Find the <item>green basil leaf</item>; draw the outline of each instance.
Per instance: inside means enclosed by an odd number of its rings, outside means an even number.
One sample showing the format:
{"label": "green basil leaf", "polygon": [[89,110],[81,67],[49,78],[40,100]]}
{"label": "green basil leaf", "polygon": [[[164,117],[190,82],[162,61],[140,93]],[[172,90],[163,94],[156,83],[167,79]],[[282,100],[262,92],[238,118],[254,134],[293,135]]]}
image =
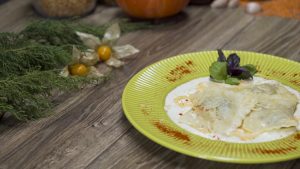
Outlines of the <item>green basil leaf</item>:
{"label": "green basil leaf", "polygon": [[256,73],[257,73],[257,70],[255,66],[251,64],[247,64],[247,65],[240,66],[248,70],[252,76]]}
{"label": "green basil leaf", "polygon": [[227,77],[227,63],[225,62],[214,62],[209,68],[210,75],[213,79],[220,80],[225,80]]}
{"label": "green basil leaf", "polygon": [[229,77],[231,78],[227,78],[225,81],[226,84],[235,85],[236,85],[240,84],[240,80],[237,78]]}
{"label": "green basil leaf", "polygon": [[210,76],[210,80],[217,83],[224,83],[224,80],[217,80]]}
{"label": "green basil leaf", "polygon": [[234,77],[238,77],[236,78],[244,80],[253,79],[253,77],[251,73],[250,74],[250,70],[249,72],[246,68],[242,68],[243,70],[241,74],[237,76]]}

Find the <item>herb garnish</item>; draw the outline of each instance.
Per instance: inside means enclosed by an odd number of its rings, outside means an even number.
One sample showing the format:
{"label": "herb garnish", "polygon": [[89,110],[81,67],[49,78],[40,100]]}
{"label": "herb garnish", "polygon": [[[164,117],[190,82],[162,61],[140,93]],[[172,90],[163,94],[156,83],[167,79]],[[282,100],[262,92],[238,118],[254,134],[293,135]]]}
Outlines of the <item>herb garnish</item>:
{"label": "herb garnish", "polygon": [[253,76],[257,71],[255,66],[251,64],[247,64],[242,66],[240,66],[240,57],[235,53],[230,54],[226,59],[226,57],[222,51],[222,50],[218,49],[218,54],[219,56],[216,62],[213,62],[211,66],[209,67],[210,77],[212,81],[229,84],[232,85],[238,85],[240,82],[240,80],[249,80],[253,79]]}

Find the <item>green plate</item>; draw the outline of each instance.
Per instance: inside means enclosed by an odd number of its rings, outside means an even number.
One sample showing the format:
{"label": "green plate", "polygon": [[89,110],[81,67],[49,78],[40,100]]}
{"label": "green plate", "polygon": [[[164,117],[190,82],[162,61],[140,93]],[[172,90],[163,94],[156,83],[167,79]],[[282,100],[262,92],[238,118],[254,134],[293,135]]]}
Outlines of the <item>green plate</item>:
{"label": "green plate", "polygon": [[[127,85],[123,93],[122,100],[123,108],[126,116],[135,128],[147,137],[159,144],[172,150],[191,156],[210,160],[235,163],[263,163],[276,162],[294,159],[300,157],[300,132],[279,140],[259,143],[232,143],[207,139],[189,132],[179,127],[172,121],[164,110],[165,98],[170,91],[179,85],[196,78],[208,76],[209,74],[208,69],[212,62],[216,61],[218,55],[216,51],[209,51],[205,52],[191,53],[168,58],[153,64],[143,69],[132,78]],[[237,51],[223,51],[227,55],[234,52],[240,56],[242,65],[247,63],[256,65],[259,71],[258,76],[276,80],[295,89],[300,92],[300,64],[296,62],[265,54],[251,52]]]}

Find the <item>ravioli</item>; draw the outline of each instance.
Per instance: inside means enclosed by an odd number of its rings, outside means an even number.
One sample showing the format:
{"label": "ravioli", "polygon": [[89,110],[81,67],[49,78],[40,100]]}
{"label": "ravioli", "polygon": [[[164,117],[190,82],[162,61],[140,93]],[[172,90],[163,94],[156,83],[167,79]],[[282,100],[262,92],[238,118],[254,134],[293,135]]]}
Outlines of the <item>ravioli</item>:
{"label": "ravioli", "polygon": [[[255,106],[256,102],[252,95],[253,95],[250,91],[238,89],[239,88],[226,88],[222,85],[212,83],[208,83],[208,85],[202,87],[200,91],[199,91],[194,94],[190,95],[190,99],[192,100],[193,106],[192,110],[184,114],[182,118],[191,125],[199,130],[206,132],[216,133],[228,135],[241,125],[242,121],[248,113],[250,113],[252,108]],[[195,121],[191,120],[193,119],[198,119]]]}
{"label": "ravioli", "polygon": [[297,97],[282,86],[278,84],[262,84],[258,85],[255,85],[249,89],[254,93],[256,98],[257,102],[255,106],[252,110],[250,114],[244,120],[242,128],[249,132],[259,133],[275,129],[279,129],[284,127],[288,127],[297,126],[297,122],[293,115],[294,115],[298,101]]}
{"label": "ravioli", "polygon": [[265,132],[271,132],[292,131],[296,130],[298,123],[294,116],[298,101],[297,97],[280,84],[277,82],[272,81],[272,83],[244,83],[237,86],[233,86],[211,82],[204,83],[199,86],[197,92],[188,96],[192,103],[191,109],[183,114],[180,121],[194,128],[203,133],[209,133],[228,136],[235,136],[240,137],[241,140],[250,140]]}

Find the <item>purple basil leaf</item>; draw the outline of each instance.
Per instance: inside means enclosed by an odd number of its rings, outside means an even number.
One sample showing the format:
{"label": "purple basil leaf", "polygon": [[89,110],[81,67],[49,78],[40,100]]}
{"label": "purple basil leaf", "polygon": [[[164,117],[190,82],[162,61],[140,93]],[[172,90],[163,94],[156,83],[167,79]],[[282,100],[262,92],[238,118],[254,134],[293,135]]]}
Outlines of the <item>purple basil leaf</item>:
{"label": "purple basil leaf", "polygon": [[216,50],[218,51],[218,54],[219,56],[217,61],[220,62],[226,62],[226,58],[224,54],[221,49]]}
{"label": "purple basil leaf", "polygon": [[239,56],[235,53],[231,54],[230,54],[227,59],[227,64],[229,69],[236,68],[238,68],[240,65],[240,60]]}
{"label": "purple basil leaf", "polygon": [[228,72],[229,75],[234,76],[240,76],[243,72],[247,71],[247,69],[240,67],[233,68],[229,67]]}
{"label": "purple basil leaf", "polygon": [[237,67],[239,68],[233,68],[229,70],[229,74],[233,77],[236,77],[240,79],[245,79],[243,80],[248,79],[252,79],[253,77],[250,71],[245,68],[241,67]]}

